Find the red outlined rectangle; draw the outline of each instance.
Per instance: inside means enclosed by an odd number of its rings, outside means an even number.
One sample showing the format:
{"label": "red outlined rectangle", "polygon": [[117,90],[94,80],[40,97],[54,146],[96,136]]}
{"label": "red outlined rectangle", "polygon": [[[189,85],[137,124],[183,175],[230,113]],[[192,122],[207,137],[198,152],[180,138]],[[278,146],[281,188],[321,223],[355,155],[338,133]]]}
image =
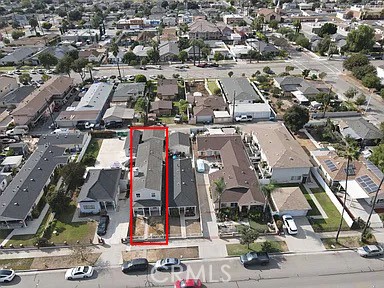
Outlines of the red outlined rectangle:
{"label": "red outlined rectangle", "polygon": [[[153,126],[147,127],[141,127],[131,127],[129,135],[130,139],[130,182],[131,180],[130,187],[130,219],[129,226],[130,245],[135,246],[165,245],[168,245],[169,237],[169,228],[168,224],[169,218],[168,212],[169,202],[169,186],[168,180],[169,176],[168,171],[168,138],[168,127]],[[165,241],[161,242],[153,241],[152,242],[148,241],[134,241],[133,236],[133,231],[132,227],[133,223],[133,186],[132,182],[134,178],[133,175],[133,153],[132,149],[133,137],[133,130],[165,130],[165,211],[164,209],[165,217]]]}

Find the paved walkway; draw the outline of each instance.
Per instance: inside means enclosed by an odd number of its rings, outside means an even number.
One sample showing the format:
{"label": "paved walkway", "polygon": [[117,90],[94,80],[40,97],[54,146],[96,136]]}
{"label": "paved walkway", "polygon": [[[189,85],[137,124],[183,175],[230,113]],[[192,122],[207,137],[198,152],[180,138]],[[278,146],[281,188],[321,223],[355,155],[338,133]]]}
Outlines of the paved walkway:
{"label": "paved walkway", "polygon": [[[323,219],[327,219],[328,217],[326,213],[319,202],[310,189],[305,183],[304,185],[304,187],[308,193],[310,197],[316,206],[321,215],[322,220]],[[312,218],[317,218],[316,216],[312,216]]]}
{"label": "paved walkway", "polygon": [[187,238],[186,226],[185,215],[182,213],[180,216],[180,221],[181,237],[183,238]]}

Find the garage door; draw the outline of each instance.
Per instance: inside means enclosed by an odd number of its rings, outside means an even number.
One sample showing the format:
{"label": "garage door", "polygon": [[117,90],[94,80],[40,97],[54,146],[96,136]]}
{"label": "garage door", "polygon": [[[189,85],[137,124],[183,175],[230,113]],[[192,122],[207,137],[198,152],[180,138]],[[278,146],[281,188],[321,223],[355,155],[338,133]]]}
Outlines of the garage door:
{"label": "garage door", "polygon": [[288,214],[294,217],[302,216],[306,216],[307,212],[307,210],[288,210],[286,211],[282,211],[281,210],[280,215],[287,214]]}

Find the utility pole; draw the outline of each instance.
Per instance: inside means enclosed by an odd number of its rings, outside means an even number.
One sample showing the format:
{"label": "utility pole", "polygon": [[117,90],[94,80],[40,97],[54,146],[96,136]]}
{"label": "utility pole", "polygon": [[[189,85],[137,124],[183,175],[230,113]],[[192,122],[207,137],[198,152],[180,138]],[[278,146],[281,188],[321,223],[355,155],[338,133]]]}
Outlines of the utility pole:
{"label": "utility pole", "polygon": [[232,114],[232,122],[235,123],[235,105],[236,91],[234,91],[233,96],[233,101],[232,106],[233,104],[232,109],[233,109]]}
{"label": "utility pole", "polygon": [[45,100],[47,104],[50,116],[51,117],[52,123],[56,129],[56,123],[53,117],[50,105],[47,99],[45,97]]}

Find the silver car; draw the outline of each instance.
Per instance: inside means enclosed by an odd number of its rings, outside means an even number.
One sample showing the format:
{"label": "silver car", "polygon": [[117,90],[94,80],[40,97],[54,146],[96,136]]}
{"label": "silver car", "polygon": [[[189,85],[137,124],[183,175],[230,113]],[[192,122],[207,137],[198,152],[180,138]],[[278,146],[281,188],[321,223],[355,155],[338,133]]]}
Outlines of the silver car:
{"label": "silver car", "polygon": [[383,255],[384,251],[382,247],[377,245],[367,245],[365,246],[359,247],[357,250],[358,254],[363,257],[372,257],[379,256]]}

